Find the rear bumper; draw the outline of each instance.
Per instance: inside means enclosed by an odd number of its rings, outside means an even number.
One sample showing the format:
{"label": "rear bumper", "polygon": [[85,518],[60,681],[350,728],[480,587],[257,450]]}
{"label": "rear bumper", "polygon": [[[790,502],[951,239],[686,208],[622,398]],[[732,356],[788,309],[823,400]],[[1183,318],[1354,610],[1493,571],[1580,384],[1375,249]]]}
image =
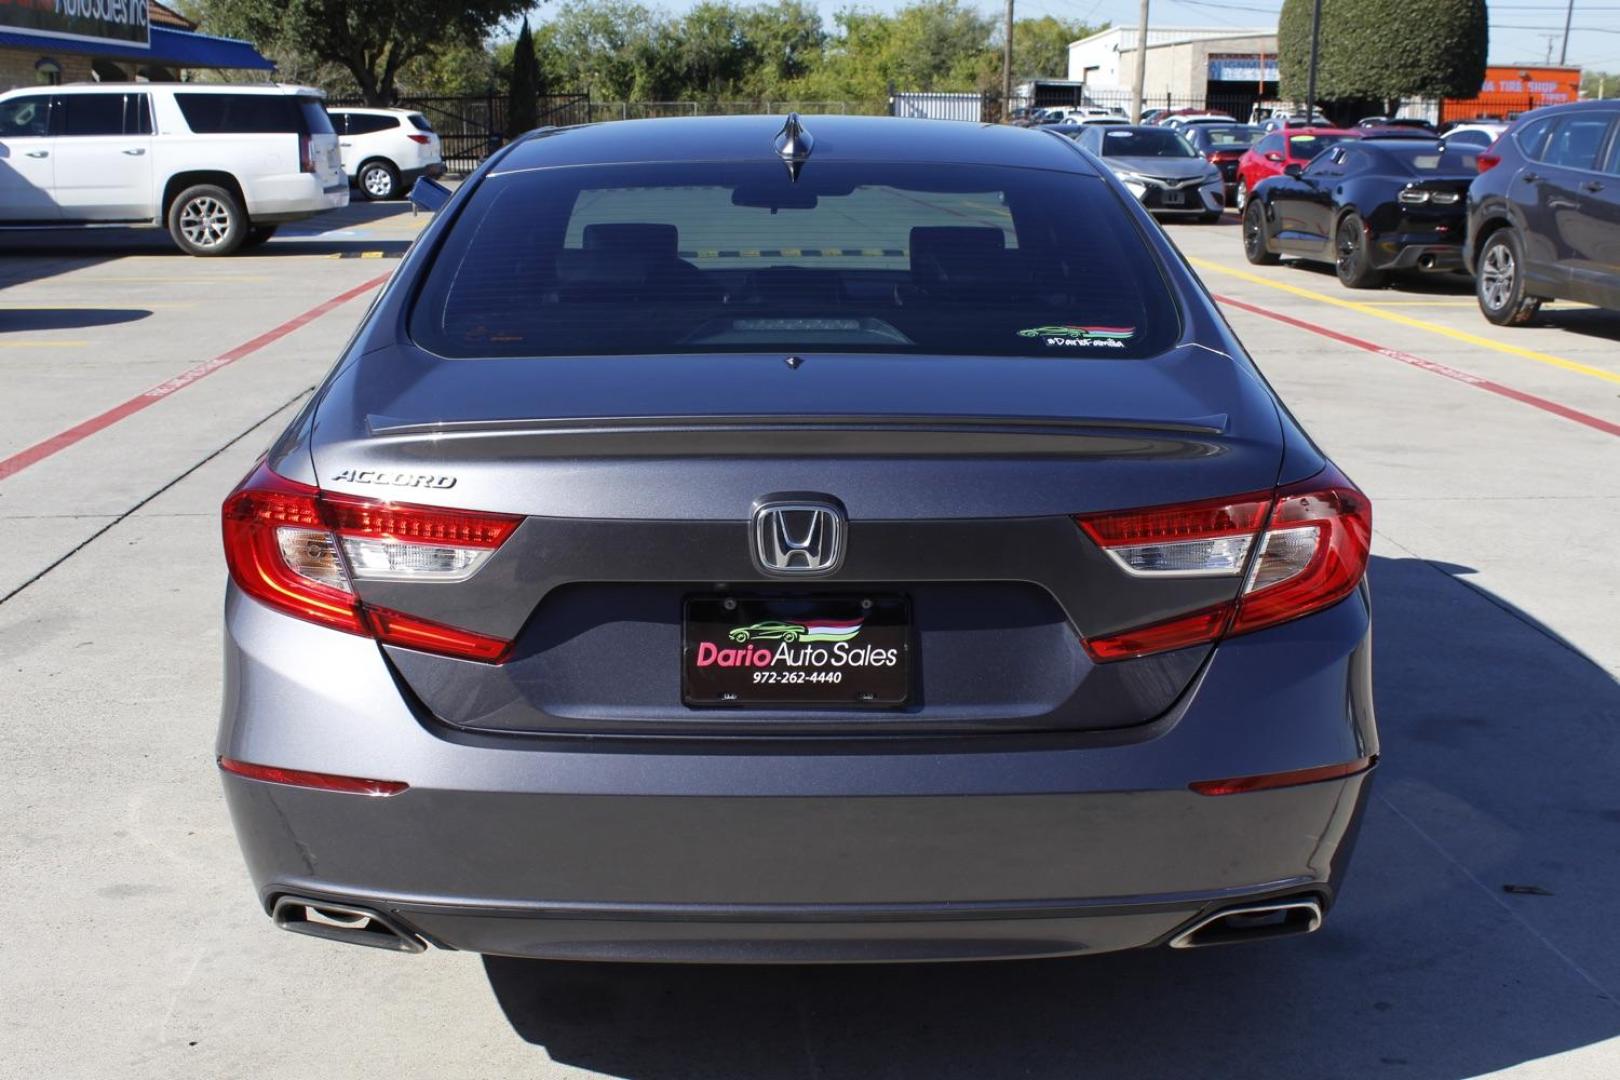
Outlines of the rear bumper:
{"label": "rear bumper", "polygon": [[1388,268],[1401,270],[1456,271],[1464,268],[1463,248],[1458,244],[1414,244],[1401,247],[1387,264]]}
{"label": "rear bumper", "polygon": [[920,960],[1058,955],[1156,945],[1207,911],[1252,899],[1313,894],[1330,906],[1346,865],[1371,775],[1242,795],[1206,798],[1187,790],[1189,781],[1308,768],[1377,754],[1371,707],[1367,604],[1360,594],[1317,616],[1220,646],[1194,690],[1163,719],[1123,732],[888,740],[580,739],[467,735],[420,718],[402,697],[374,643],[279,616],[232,592],[227,607],[227,691],[218,753],[248,762],[410,783],[391,798],[336,794],[224,776],[227,800],[261,905],[288,893],[380,909],[438,946],[535,957],[713,961]]}
{"label": "rear bumper", "polygon": [[268,224],[295,221],[334,209],[345,207],[349,202],[349,188],[346,178],[340,173],[334,174],[336,178],[324,181],[315,174],[301,173],[291,175],[262,178],[256,181],[251,191],[247,192],[249,217],[256,223]]}

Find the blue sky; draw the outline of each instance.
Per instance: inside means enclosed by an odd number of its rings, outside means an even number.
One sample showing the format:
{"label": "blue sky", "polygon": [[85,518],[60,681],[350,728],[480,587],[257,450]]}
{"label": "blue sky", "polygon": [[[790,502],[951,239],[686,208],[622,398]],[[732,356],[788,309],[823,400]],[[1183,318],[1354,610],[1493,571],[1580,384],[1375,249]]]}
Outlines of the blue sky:
{"label": "blue sky", "polygon": [[[1503,0],[1491,4],[1491,59],[1492,63],[1543,62],[1548,54],[1547,34],[1553,34],[1552,59],[1557,62],[1566,5],[1565,0]],[[1605,70],[1620,71],[1620,0],[1575,0],[1574,29],[1570,36],[1569,63]],[[1253,27],[1274,25],[1282,0],[1152,0],[1152,23],[1160,25]],[[1094,22],[1107,20],[1117,24],[1134,24],[1138,14],[1138,0],[1016,0],[1018,15],[1051,15]],[[678,11],[691,6],[695,0],[643,0],[652,6]],[[905,0],[865,0],[857,5],[888,11],[904,5]],[[819,7],[828,20],[841,7],[851,6],[847,0],[820,0]],[[983,0],[978,6],[999,12],[1003,6],[993,0]]]}

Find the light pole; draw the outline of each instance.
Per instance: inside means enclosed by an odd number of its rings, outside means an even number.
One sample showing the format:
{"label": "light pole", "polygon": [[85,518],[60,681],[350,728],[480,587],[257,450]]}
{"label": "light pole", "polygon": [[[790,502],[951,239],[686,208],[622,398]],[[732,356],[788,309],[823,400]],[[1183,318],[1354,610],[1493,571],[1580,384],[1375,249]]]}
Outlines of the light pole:
{"label": "light pole", "polygon": [[1141,0],[1140,6],[1138,36],[1136,46],[1136,69],[1134,75],[1132,106],[1132,123],[1140,124],[1144,100],[1146,54],[1149,19],[1149,0]]}
{"label": "light pole", "polygon": [[1563,42],[1560,54],[1559,65],[1563,66],[1567,64],[1567,53],[1572,19],[1574,0],[1569,0],[1566,10],[1566,20],[1563,35]]}
{"label": "light pole", "polygon": [[1002,123],[1011,123],[1013,34],[1014,30],[1014,0],[1007,0],[1005,16],[1002,85]]}
{"label": "light pole", "polygon": [[1306,121],[1311,122],[1315,115],[1317,74],[1319,53],[1319,41],[1322,0],[1313,0],[1310,49],[1308,68],[1307,98],[1305,111]]}

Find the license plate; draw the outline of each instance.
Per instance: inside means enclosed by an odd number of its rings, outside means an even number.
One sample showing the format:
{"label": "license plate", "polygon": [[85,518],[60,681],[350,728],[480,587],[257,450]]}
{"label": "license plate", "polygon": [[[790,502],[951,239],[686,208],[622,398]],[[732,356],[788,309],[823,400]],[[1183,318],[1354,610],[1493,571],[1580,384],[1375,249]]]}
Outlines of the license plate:
{"label": "license plate", "polygon": [[1164,191],[1162,196],[1164,204],[1168,206],[1179,206],[1184,204],[1184,192],[1177,190],[1172,190],[1168,189]]}
{"label": "license plate", "polygon": [[906,704],[910,694],[910,614],[907,599],[897,595],[851,595],[828,596],[694,597],[686,599],[683,623],[683,701],[690,707],[780,707],[810,705],[857,707],[893,707]]}

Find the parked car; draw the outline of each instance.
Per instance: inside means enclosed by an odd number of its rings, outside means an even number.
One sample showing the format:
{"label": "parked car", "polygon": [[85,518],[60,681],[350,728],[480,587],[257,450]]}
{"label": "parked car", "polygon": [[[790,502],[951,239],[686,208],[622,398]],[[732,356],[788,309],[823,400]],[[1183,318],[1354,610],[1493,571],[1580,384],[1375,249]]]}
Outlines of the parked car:
{"label": "parked car", "polygon": [[502,148],[448,198],[368,312],[318,392],[224,504],[226,691],[217,751],[227,802],[261,908],[284,928],[355,944],[584,960],[895,961],[1032,956],[1266,939],[1314,930],[1339,898],[1379,749],[1372,704],[1367,563],[1371,506],[1282,407],[1179,252],[1106,169],[1063,139],[1009,126],[882,118],[734,116],[607,123],[523,137]]}
{"label": "parked car", "polygon": [[1483,150],[1493,144],[1510,126],[1506,123],[1474,122],[1466,122],[1446,127],[1441,137],[1451,144],[1473,146]]}
{"label": "parked car", "polygon": [[1263,179],[1283,174],[1288,165],[1305,165],[1323,151],[1347,139],[1360,138],[1359,134],[1341,128],[1314,128],[1280,129],[1265,135],[1251,146],[1239,159],[1234,204],[1240,212],[1246,206],[1248,195]]}
{"label": "parked car", "polygon": [[317,89],[274,85],[112,83],[30,87],[0,93],[0,226],[89,227],[112,224],[166,227],[179,247],[191,255],[217,256],[268,240],[279,225],[348,204],[349,191],[339,163],[339,147]]}
{"label": "parked car", "polygon": [[1155,125],[1085,126],[1074,138],[1082,147],[1097,155],[1143,206],[1155,215],[1194,216],[1207,223],[1218,221],[1224,209],[1224,181],[1220,169],[1205,159],[1180,132]]}
{"label": "parked car", "polygon": [[1244,252],[1251,263],[1275,263],[1282,254],[1334,264],[1339,280],[1349,288],[1373,288],[1384,283],[1390,270],[1452,271],[1462,268],[1466,191],[1477,170],[1476,151],[1434,140],[1364,139],[1338,144],[1302,167],[1291,164],[1284,176],[1268,178],[1254,188],[1243,215]]}
{"label": "parked car", "polygon": [[1273,114],[1260,121],[1260,125],[1265,132],[1279,131],[1294,128],[1330,128],[1334,126],[1324,114],[1317,112],[1308,117],[1301,113],[1282,112]]}
{"label": "parked car", "polygon": [[1238,166],[1243,154],[1264,134],[1259,127],[1248,125],[1210,123],[1193,125],[1184,132],[1194,148],[1219,169],[1225,183],[1225,199],[1228,205],[1233,204],[1238,181]]}
{"label": "parked car", "polygon": [[385,200],[401,196],[422,176],[437,178],[445,173],[439,138],[422,112],[404,109],[343,107],[329,110],[342,152],[342,165],[349,178],[368,199]]}
{"label": "parked car", "polygon": [[1529,322],[1545,299],[1570,299],[1620,311],[1620,102],[1598,100],[1541,109],[1528,113],[1478,159],[1480,172],[1469,188],[1465,262],[1474,273],[1479,304],[1486,318],[1500,326]]}
{"label": "parked car", "polygon": [[1232,124],[1236,122],[1234,118],[1226,114],[1210,112],[1185,115],[1173,115],[1165,119],[1162,126],[1166,126],[1179,130],[1185,130],[1193,126],[1204,124]]}
{"label": "parked car", "polygon": [[1399,117],[1371,116],[1358,121],[1356,127],[1364,131],[1374,131],[1385,132],[1389,129],[1407,129],[1430,135],[1436,134],[1435,125],[1426,119],[1413,117]]}

